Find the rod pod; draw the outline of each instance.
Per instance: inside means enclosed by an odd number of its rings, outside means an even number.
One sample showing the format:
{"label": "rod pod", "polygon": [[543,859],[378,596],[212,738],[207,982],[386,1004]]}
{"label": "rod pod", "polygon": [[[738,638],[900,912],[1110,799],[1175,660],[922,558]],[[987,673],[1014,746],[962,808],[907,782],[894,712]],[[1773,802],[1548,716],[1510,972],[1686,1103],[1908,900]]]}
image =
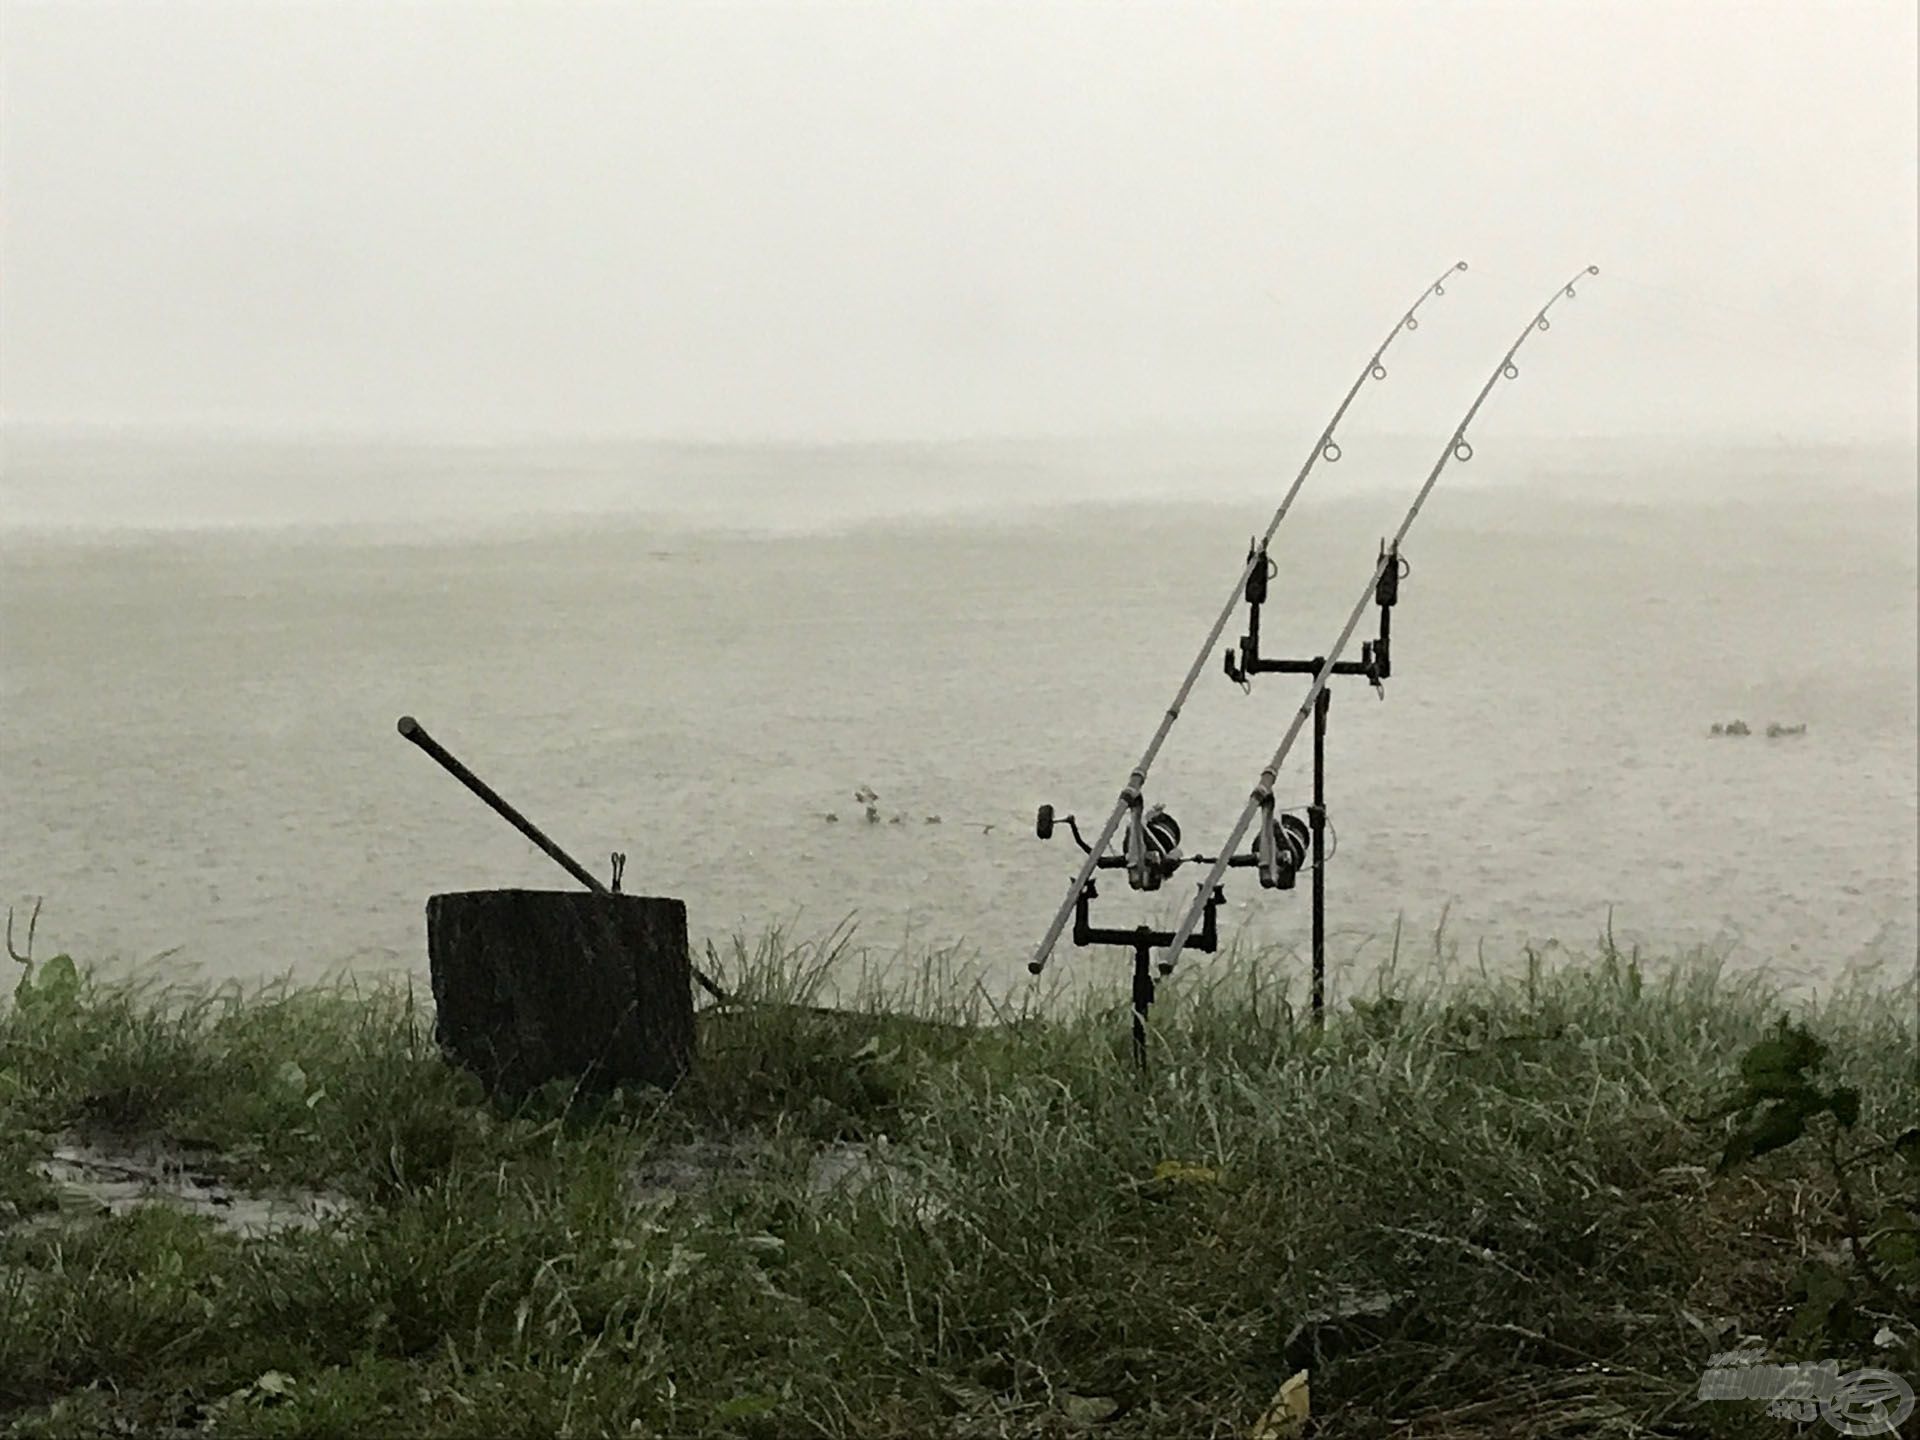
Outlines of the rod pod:
{"label": "rod pod", "polygon": [[[1257,564],[1252,552],[1142,756],[1129,777],[1038,946],[1027,968],[1035,976],[1043,972],[1055,945],[1073,915],[1080,893],[1092,878],[1124,816],[1139,806],[1149,770],[1233,613]],[[1382,359],[1401,333],[1418,330],[1418,312],[1430,297],[1445,295],[1444,281],[1468,268],[1465,260],[1457,261],[1428,285],[1395,324],[1351,383],[1285,494],[1257,548],[1263,555],[1311,472],[1322,459],[1335,464],[1342,454],[1334,433],[1366,381],[1383,381],[1388,374]],[[1137,880],[1144,880],[1144,871],[1134,871]]]}
{"label": "rod pod", "polygon": [[1218,883],[1266,798],[1270,797],[1279,771],[1305,723],[1318,709],[1319,699],[1369,603],[1375,599],[1389,569],[1397,567],[1400,547],[1449,462],[1467,462],[1474,453],[1465,433],[1497,383],[1519,377],[1514,357],[1532,334],[1550,329],[1549,313],[1561,298],[1576,298],[1575,283],[1585,276],[1598,275],[1598,266],[1588,265],[1551,295],[1507,349],[1454,430],[1392,538],[1386,544],[1364,590],[1335,641],[1323,657],[1306,696],[1258,781],[1198,894],[1189,907],[1159,968],[1162,976],[1170,974],[1199,923],[1210,886]]}

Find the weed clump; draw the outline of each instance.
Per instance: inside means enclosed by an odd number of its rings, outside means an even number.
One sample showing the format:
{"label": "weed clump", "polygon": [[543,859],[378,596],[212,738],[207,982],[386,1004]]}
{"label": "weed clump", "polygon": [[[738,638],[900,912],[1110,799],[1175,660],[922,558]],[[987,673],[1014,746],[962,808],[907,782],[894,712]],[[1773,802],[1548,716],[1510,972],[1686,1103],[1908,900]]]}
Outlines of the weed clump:
{"label": "weed clump", "polygon": [[[1846,1119],[1844,1193],[1820,1145],[1754,1144],[1717,1169],[1755,1120],[1728,1105],[1744,1074],[1788,1095],[1811,1066],[1741,1061],[1782,1034],[1776,993],[1702,958],[1649,967],[1615,954],[1419,986],[1390,981],[1314,1030],[1293,1010],[1270,957],[1241,953],[1162,990],[1145,1078],[1130,1065],[1122,995],[1010,1010],[934,956],[911,984],[845,974],[857,958],[841,932],[808,946],[775,935],[707,959],[742,1003],[701,1012],[700,1064],[675,1092],[576,1096],[561,1085],[504,1108],[436,1053],[427,1016],[405,982],[206,989],[108,983],[76,970],[0,1010],[0,1425],[19,1434],[141,1432],[854,1436],[1248,1434],[1293,1374],[1311,1372],[1314,1436],[1766,1435],[1764,1407],[1699,1398],[1710,1357],[1749,1340],[1781,1356],[1897,1367],[1912,1330],[1892,1253],[1850,1297],[1845,1332],[1801,1328],[1806,1258],[1844,1248],[1853,1217],[1883,1213],[1920,1099],[1907,997],[1857,990],[1802,1008],[1796,1022],[1819,1040],[1821,1127]],[[44,1158],[64,1139],[106,1132],[188,1147],[234,1186],[323,1188],[352,1202],[322,1224],[251,1238],[157,1205],[101,1217],[45,1178]]]}

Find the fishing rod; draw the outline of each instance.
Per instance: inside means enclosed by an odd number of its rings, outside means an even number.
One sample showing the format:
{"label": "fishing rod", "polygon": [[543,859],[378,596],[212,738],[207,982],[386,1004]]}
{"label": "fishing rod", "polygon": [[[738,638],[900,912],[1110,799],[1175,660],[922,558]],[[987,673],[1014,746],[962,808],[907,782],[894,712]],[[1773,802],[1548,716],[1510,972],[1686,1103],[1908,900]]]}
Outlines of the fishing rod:
{"label": "fishing rod", "polygon": [[1162,850],[1150,835],[1143,807],[1143,789],[1150,768],[1227,625],[1256,566],[1265,564],[1267,548],[1311,472],[1321,460],[1336,464],[1342,452],[1333,435],[1365,382],[1386,379],[1383,357],[1400,333],[1418,329],[1418,312],[1430,297],[1445,295],[1444,281],[1469,267],[1460,260],[1434,279],[1420,294],[1377,347],[1345,393],[1284,496],[1257,547],[1250,547],[1247,562],[1142,756],[1130,774],[1095,842],[1089,847],[1076,876],[1028,966],[1031,975],[1041,974],[1057,941],[1073,917],[1123,818],[1130,822],[1124,864],[1132,888],[1156,890],[1166,874]]}
{"label": "fishing rod", "polygon": [[1282,765],[1308,719],[1319,710],[1322,695],[1341,655],[1370,604],[1376,603],[1386,575],[1399,573],[1399,548],[1447,465],[1454,460],[1469,461],[1474,453],[1465,433],[1497,383],[1517,378],[1519,371],[1513,359],[1532,333],[1550,329],[1549,311],[1563,298],[1574,298],[1576,281],[1600,273],[1597,266],[1589,265],[1553,293],[1513,342],[1481,388],[1450,437],[1391,541],[1383,543],[1378,561],[1358,601],[1330,650],[1322,657],[1306,697],[1252,791],[1248,801],[1171,940],[1158,972],[1163,977],[1171,973],[1206,911],[1227,868],[1237,860],[1236,851],[1256,817],[1261,817],[1263,837],[1272,830],[1273,788]]}

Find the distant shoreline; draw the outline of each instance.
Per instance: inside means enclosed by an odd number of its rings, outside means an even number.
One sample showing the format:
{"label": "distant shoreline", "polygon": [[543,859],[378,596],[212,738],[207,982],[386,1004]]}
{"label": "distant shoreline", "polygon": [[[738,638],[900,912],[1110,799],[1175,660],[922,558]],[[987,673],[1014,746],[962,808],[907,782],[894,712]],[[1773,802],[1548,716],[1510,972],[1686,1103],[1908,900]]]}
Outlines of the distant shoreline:
{"label": "distant shoreline", "polygon": [[[814,446],[656,442],[576,442],[550,446],[273,440],[65,439],[20,448],[9,434],[0,482],[0,546],[126,544],[146,538],[280,538],[348,543],[464,543],[593,529],[665,529],[726,539],[1046,522],[1085,513],[1186,509],[1206,514],[1237,512],[1243,525],[1264,519],[1299,461],[1291,444],[1221,437],[1130,447],[1113,440]],[[1832,442],[1789,447],[1693,440],[1543,440],[1501,435],[1473,464],[1450,467],[1440,497],[1453,503],[1475,494],[1543,504],[1662,507],[1740,503],[1901,505],[1910,511],[1920,485],[1913,444]],[[1343,464],[1320,467],[1302,501],[1317,511],[1409,493],[1433,460],[1431,438],[1373,435],[1354,440]]]}

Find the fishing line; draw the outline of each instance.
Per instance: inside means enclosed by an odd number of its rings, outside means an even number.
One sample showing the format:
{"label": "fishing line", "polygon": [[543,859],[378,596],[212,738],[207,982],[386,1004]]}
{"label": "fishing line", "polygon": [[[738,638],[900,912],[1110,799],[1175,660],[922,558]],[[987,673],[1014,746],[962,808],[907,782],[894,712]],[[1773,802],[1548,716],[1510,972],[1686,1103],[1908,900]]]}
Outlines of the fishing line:
{"label": "fishing line", "polygon": [[1148,772],[1241,599],[1250,575],[1264,560],[1268,546],[1310,473],[1321,460],[1337,464],[1342,454],[1334,434],[1361,388],[1369,381],[1380,382],[1388,375],[1383,359],[1397,337],[1419,328],[1418,312],[1430,297],[1445,295],[1444,282],[1468,266],[1459,260],[1431,282],[1400,318],[1361,369],[1323,429],[1271,519],[1261,543],[1250,548],[1246,564],[1235,579],[1227,599],[1142,756],[1128,779],[1028,965],[1031,974],[1040,975],[1124,817],[1132,814],[1127,856],[1130,883],[1144,890],[1158,884],[1140,818],[1142,795]]}
{"label": "fishing line", "polygon": [[1449,462],[1470,460],[1474,451],[1465,434],[1497,383],[1516,379],[1520,372],[1514,358],[1532,335],[1551,329],[1550,312],[1561,299],[1576,297],[1576,282],[1600,272],[1591,264],[1557,289],[1522,330],[1491,373],[1451,435],[1390,542],[1386,543],[1359,599],[1332,647],[1325,652],[1308,694],[1262,773],[1226,842],[1220,848],[1158,967],[1162,977],[1171,973],[1200,922],[1253,821],[1271,805],[1274,784],[1287,755],[1318,704],[1338,660],[1375,597],[1382,578],[1399,563],[1399,549]]}

